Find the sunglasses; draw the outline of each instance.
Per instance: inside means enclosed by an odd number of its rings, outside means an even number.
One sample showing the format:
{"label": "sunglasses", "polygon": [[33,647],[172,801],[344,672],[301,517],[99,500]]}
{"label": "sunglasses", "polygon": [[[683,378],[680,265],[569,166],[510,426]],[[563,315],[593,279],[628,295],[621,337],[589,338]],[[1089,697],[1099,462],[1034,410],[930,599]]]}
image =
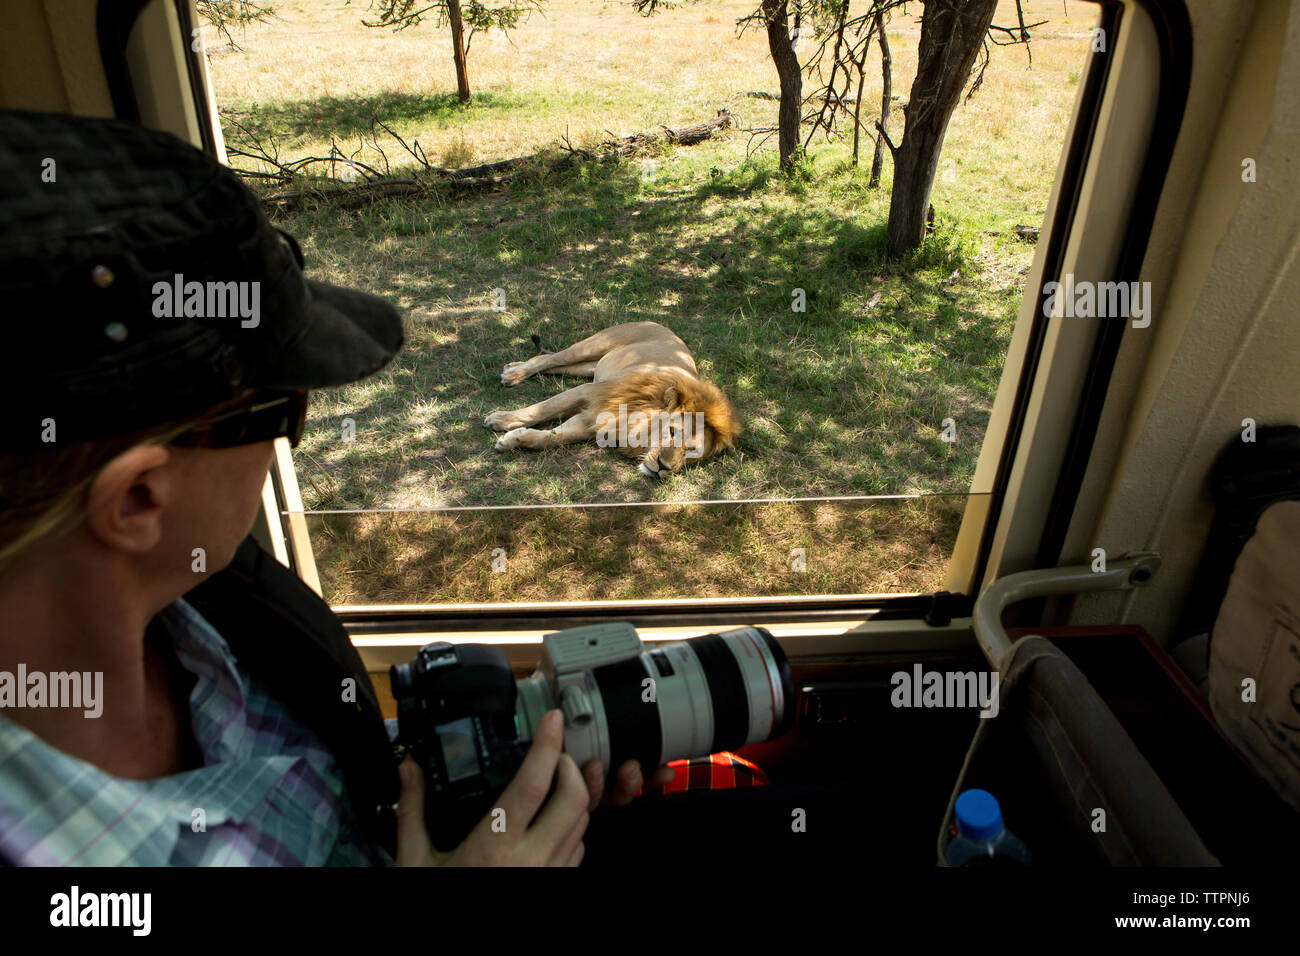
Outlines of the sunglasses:
{"label": "sunglasses", "polygon": [[243,405],[201,423],[170,441],[171,445],[182,447],[220,449],[262,442],[282,437],[289,438],[291,447],[297,447],[303,433],[308,403],[308,394],[305,390],[284,393],[264,392],[255,394]]}

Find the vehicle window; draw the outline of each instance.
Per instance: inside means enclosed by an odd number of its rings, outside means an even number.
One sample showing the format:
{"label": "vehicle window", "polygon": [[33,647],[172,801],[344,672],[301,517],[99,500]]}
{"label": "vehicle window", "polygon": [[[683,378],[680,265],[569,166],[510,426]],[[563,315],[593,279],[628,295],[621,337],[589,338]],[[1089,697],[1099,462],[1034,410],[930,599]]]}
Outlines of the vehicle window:
{"label": "vehicle window", "polygon": [[[434,14],[397,30],[398,5],[276,4],[273,18],[206,26],[204,39],[230,161],[266,199],[273,221],[300,239],[311,276],[384,294],[406,312],[407,345],[391,366],[360,384],[314,394],[305,436],[293,455],[296,479],[325,598],[336,604],[445,603],[925,592],[942,588],[963,512],[986,488],[971,487],[1081,78],[1095,49],[1095,3],[1001,2],[951,111],[916,247],[894,249],[889,229],[906,123],[921,125],[933,103],[912,103],[924,22],[921,3],[782,4],[801,83],[797,148],[782,162],[781,80],[760,18],[777,7],[746,2],[695,3],[651,11],[634,5],[548,0],[502,20],[464,24],[464,72],[453,55],[454,31]],[[706,396],[665,406],[658,446],[682,445],[679,469],[660,454],[662,478],[645,475],[651,442],[629,455],[594,436],[556,445],[553,430],[584,405],[534,420],[524,411],[588,383],[599,354],[503,385],[519,367],[626,323],[652,323],[680,337],[702,380],[716,387],[744,428],[719,442],[729,411]],[[659,370],[674,360],[654,336],[622,364]],[[613,445],[631,445],[636,428],[614,417]],[[876,184],[872,175],[880,119],[887,131]],[[702,455],[702,435],[725,450]]]}

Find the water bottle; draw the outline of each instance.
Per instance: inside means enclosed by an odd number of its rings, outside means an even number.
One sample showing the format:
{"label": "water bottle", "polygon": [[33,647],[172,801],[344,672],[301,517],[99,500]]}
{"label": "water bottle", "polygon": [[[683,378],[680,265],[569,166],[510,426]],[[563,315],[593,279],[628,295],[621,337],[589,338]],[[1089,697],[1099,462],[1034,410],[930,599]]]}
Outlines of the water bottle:
{"label": "water bottle", "polygon": [[961,792],[955,803],[955,826],[945,850],[945,862],[950,867],[971,866],[1029,866],[1032,859],[1023,842],[1004,826],[1000,807],[995,797],[985,790],[971,789]]}

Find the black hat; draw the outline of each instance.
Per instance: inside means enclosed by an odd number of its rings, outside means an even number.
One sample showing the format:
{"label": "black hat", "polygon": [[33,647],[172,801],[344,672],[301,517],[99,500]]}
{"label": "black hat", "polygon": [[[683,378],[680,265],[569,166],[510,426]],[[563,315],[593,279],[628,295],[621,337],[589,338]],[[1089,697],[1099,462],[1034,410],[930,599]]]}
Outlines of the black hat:
{"label": "black hat", "polygon": [[[351,383],[384,367],[404,340],[400,316],[387,301],[372,295],[303,278],[301,252],[293,238],[272,226],[238,176],[214,158],[168,134],[117,121],[0,109],[0,322],[7,368],[0,380],[1,452],[36,451],[135,431],[196,414],[252,389],[307,389]],[[50,419],[56,441],[48,442]]]}

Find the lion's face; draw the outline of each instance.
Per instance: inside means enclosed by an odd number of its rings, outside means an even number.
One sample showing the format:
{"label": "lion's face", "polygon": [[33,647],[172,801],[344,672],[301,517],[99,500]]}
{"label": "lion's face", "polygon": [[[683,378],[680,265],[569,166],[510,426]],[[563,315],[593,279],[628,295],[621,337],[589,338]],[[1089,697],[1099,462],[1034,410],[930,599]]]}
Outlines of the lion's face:
{"label": "lion's face", "polygon": [[624,446],[625,453],[639,458],[638,471],[647,477],[662,478],[679,471],[686,466],[706,460],[722,450],[716,430],[709,425],[703,412],[688,412],[662,410],[651,413],[635,412],[628,416],[630,441]]}
{"label": "lion's face", "polygon": [[636,373],[603,383],[594,421],[597,443],[605,447],[617,446],[623,454],[639,461],[638,470],[647,477],[666,477],[690,465],[714,457],[730,446],[743,427],[736,410],[718,388],[676,369]]}

